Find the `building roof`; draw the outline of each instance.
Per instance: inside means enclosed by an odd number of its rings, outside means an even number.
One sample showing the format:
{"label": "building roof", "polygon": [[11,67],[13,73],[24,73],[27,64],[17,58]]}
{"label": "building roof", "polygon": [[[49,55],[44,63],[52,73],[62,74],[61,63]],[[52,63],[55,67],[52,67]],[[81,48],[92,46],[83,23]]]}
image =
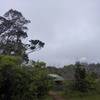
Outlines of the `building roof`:
{"label": "building roof", "polygon": [[54,81],[63,81],[65,79],[61,76],[56,74],[50,74],[48,75],[54,79]]}

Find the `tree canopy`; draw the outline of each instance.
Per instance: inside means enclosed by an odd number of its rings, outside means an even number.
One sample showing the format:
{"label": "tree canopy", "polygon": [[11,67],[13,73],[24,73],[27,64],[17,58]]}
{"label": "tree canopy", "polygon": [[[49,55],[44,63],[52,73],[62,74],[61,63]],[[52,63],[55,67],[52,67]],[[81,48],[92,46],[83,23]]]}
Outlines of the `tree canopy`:
{"label": "tree canopy", "polygon": [[40,49],[44,47],[44,42],[43,42],[39,40],[30,40],[26,43],[25,43],[22,41],[28,37],[28,36],[27,32],[28,28],[26,25],[30,23],[30,20],[27,20],[19,11],[11,9],[2,16],[0,16],[0,54],[6,55],[10,55],[21,56],[23,59],[23,61],[28,61],[28,54]]}

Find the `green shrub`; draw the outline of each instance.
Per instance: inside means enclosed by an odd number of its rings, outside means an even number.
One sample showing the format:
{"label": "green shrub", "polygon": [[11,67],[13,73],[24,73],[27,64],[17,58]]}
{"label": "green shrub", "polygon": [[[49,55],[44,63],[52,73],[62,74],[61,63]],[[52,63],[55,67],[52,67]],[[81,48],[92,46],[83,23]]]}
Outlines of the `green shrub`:
{"label": "green shrub", "polygon": [[39,62],[33,66],[29,67],[28,66],[24,66],[20,65],[19,60],[19,58],[18,57],[8,56],[0,56],[0,100],[39,100],[37,99],[41,98],[47,94],[49,90],[50,86],[50,81],[48,79],[48,74],[46,69],[44,65],[44,68],[42,64],[42,67],[41,64]]}

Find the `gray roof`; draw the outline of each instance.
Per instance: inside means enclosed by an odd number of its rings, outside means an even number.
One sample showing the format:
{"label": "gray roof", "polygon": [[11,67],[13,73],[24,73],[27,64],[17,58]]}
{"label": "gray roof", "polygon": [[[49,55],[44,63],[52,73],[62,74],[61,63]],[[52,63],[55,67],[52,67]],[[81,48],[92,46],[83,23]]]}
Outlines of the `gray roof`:
{"label": "gray roof", "polygon": [[50,77],[54,78],[54,81],[63,81],[65,79],[61,76],[56,74],[49,74]]}

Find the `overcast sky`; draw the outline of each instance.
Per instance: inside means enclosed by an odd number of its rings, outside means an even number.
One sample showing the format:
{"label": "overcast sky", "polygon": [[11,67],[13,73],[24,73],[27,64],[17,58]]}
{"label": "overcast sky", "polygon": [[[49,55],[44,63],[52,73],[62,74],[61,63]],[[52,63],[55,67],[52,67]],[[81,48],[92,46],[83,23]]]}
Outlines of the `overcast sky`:
{"label": "overcast sky", "polygon": [[30,55],[30,58],[34,60],[41,60],[47,62],[48,65],[61,66],[68,64],[73,63],[78,60],[90,62],[100,62],[100,0],[1,0],[0,5],[0,15],[2,15],[7,11],[12,8],[13,9],[19,10],[25,17],[31,20],[31,24],[29,25],[29,29],[28,33],[30,38],[35,39],[40,39],[40,40],[45,42],[45,47],[39,51],[34,53]]}

